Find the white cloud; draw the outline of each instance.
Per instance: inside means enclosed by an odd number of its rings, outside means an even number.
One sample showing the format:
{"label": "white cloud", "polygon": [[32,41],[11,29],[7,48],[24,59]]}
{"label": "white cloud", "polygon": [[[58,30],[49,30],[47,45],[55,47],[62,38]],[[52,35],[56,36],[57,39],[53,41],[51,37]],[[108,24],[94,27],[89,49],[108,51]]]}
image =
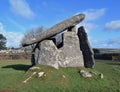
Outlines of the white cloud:
{"label": "white cloud", "polygon": [[103,41],[92,38],[90,38],[90,42],[93,48],[120,48],[120,38],[116,38],[110,39]]}
{"label": "white cloud", "polygon": [[7,46],[10,47],[19,47],[21,39],[23,38],[23,34],[19,33],[10,32],[6,32],[5,37],[6,35],[7,41]]}
{"label": "white cloud", "polygon": [[34,13],[30,8],[28,3],[24,0],[9,0],[11,6],[14,12],[26,18],[30,18],[34,16],[35,14]]}
{"label": "white cloud", "polygon": [[104,8],[100,9],[89,9],[85,11],[82,12],[86,15],[86,16],[85,20],[88,21],[93,21],[99,18],[105,14],[106,9]]}
{"label": "white cloud", "polygon": [[109,39],[107,43],[109,45],[114,46],[118,46],[116,47],[120,48],[120,37],[117,38]]}
{"label": "white cloud", "polygon": [[15,32],[7,32],[5,29],[3,24],[1,22],[0,24],[0,34],[3,34],[7,39],[7,47],[19,47],[20,42],[23,37],[23,34],[18,32],[14,33]]}
{"label": "white cloud", "polygon": [[90,30],[91,30],[97,27],[97,25],[90,23],[85,23],[85,27]]}
{"label": "white cloud", "polygon": [[91,39],[89,40],[93,48],[104,48],[109,47],[105,41],[101,41],[97,39],[93,38],[89,38]]}
{"label": "white cloud", "polygon": [[120,31],[120,20],[114,20],[116,21],[112,21],[105,24],[105,31]]}
{"label": "white cloud", "polygon": [[96,29],[98,26],[96,24],[88,22],[86,22],[79,25],[83,25],[85,28],[87,32],[87,33],[92,30]]}
{"label": "white cloud", "polygon": [[84,26],[87,32],[91,32],[90,31],[95,29],[99,26],[93,22],[98,19],[104,15],[106,11],[106,9],[104,8],[101,9],[89,9],[82,12],[82,13],[86,15],[85,18],[85,20],[81,23],[76,26],[80,27],[78,26]]}
{"label": "white cloud", "polygon": [[[82,12],[87,15],[86,16],[86,17],[84,21],[77,26],[79,27],[80,26],[84,26],[86,30],[88,33],[89,35],[89,31],[90,33],[93,29],[94,30],[100,26],[94,23],[94,21],[97,21],[95,20],[100,19],[104,14],[105,16],[106,9],[102,8],[103,9],[96,9],[98,10],[90,9]],[[96,39],[92,37],[88,36],[90,43],[93,48],[120,48],[120,38],[117,38],[105,40],[98,40],[96,37]],[[108,23],[106,23],[105,28],[107,30],[118,30],[116,31],[120,30],[120,20],[116,20],[118,21],[112,21]]]}

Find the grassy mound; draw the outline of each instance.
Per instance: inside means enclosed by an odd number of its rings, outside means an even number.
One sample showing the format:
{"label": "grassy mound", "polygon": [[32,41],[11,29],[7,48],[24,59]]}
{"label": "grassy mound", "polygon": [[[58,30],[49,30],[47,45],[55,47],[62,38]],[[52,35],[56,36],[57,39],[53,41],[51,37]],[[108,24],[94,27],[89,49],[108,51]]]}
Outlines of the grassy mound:
{"label": "grassy mound", "polygon": [[38,86],[39,90],[36,91],[50,92],[49,88],[52,89],[51,92],[55,91],[54,90],[58,92],[65,91],[67,90],[71,92],[81,90],[86,90],[85,86],[86,84],[90,87],[87,88],[90,88],[91,83],[96,82],[98,82],[95,80],[101,80],[99,76],[93,76],[93,78],[84,78],[80,75],[79,71],[82,69],[83,69],[90,72],[96,72],[96,71],[92,69],[78,68],[80,67],[76,68],[61,68],[58,70],[55,69],[49,66],[40,65],[36,67],[40,67],[40,69],[30,70],[25,74],[25,78],[26,76],[25,80],[27,78],[34,72],[38,72],[37,73],[41,72],[45,72],[45,76],[44,76],[40,78],[39,79],[37,74],[30,79],[27,84],[35,83],[36,86]]}
{"label": "grassy mound", "polygon": [[[97,61],[95,67],[95,69],[87,69],[78,67],[76,68],[61,68],[58,70],[55,69],[51,67],[42,65],[36,66],[41,68],[39,69],[30,70],[26,71],[29,66],[29,65],[28,61],[0,61],[1,65],[0,66],[0,90],[7,89],[12,89],[16,91],[14,92],[120,92],[120,78],[119,80],[120,72],[120,64],[119,62],[105,61]],[[79,71],[82,69],[83,69],[90,72],[96,72],[98,75],[91,78],[84,78],[80,75]],[[33,72],[37,72],[36,74],[32,76],[32,77],[27,83],[23,83],[23,81],[29,77]],[[39,78],[37,74],[42,71],[43,72],[45,72],[45,76]],[[99,73],[100,72],[103,73],[104,77],[102,80],[99,76]],[[98,72],[96,71],[100,71]]]}

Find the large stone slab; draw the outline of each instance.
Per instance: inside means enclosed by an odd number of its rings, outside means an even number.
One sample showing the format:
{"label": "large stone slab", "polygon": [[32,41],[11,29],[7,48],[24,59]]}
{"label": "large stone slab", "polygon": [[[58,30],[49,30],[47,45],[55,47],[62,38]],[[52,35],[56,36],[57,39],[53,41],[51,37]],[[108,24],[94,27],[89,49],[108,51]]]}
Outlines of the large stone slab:
{"label": "large stone slab", "polygon": [[74,16],[59,23],[53,26],[45,31],[41,32],[42,33],[38,36],[33,38],[31,36],[31,39],[27,39],[23,42],[25,43],[22,43],[22,45],[23,47],[33,44],[37,43],[52,37],[66,30],[70,27],[74,26],[81,22],[83,19],[84,21],[85,15],[83,14],[78,14]]}

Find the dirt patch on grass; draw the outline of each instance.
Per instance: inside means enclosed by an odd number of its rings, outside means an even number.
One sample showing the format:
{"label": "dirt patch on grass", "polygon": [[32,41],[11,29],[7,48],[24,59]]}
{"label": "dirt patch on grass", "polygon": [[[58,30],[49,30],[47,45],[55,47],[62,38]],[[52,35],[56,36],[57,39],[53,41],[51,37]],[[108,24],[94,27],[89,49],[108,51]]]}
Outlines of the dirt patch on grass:
{"label": "dirt patch on grass", "polygon": [[4,90],[0,90],[0,92],[15,92],[15,91],[11,89],[8,89]]}

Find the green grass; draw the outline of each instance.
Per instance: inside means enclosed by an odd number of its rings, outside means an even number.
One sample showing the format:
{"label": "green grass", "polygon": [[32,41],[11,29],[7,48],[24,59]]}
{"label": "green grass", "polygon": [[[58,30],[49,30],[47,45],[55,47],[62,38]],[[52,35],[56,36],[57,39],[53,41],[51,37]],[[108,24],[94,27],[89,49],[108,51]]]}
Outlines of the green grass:
{"label": "green grass", "polygon": [[[76,68],[61,68],[58,70],[48,66],[39,65],[40,69],[41,70],[26,70],[29,68],[30,62],[29,60],[16,60],[12,61],[8,60],[9,61],[0,61],[0,90],[7,89],[12,89],[16,91],[14,92],[120,92],[120,62],[108,61],[102,61],[96,60],[96,62],[95,69],[87,69],[78,67]],[[95,76],[91,78],[84,78],[79,74],[79,70],[84,69],[88,71],[93,71],[98,73],[103,73],[104,77],[102,80],[99,76]],[[38,78],[37,74],[35,75],[25,84],[21,81],[23,81],[31,75],[34,71],[38,72],[43,71],[45,72],[46,76],[47,77]],[[61,77],[65,74],[65,78]]]}

